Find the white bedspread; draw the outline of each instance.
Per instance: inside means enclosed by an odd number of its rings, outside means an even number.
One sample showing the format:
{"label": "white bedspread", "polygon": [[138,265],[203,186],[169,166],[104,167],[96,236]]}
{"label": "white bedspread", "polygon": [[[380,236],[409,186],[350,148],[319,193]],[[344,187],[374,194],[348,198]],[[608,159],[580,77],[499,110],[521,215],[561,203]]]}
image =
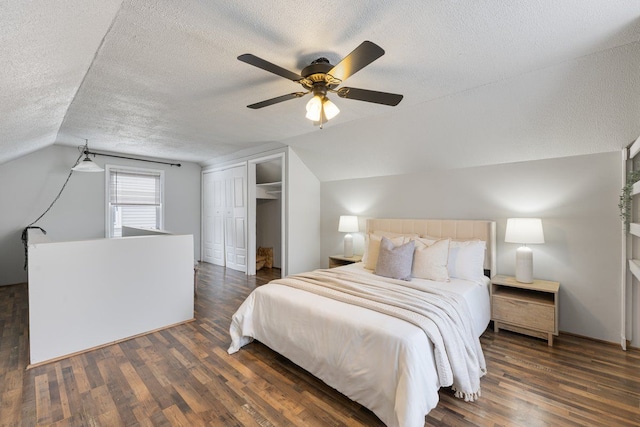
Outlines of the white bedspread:
{"label": "white bedspread", "polygon": [[[432,344],[420,328],[403,320],[361,307],[352,305],[279,284],[271,283],[256,289],[244,302],[233,317],[230,332],[233,340],[228,353],[234,353],[254,338],[288,358],[352,399],[371,409],[388,426],[424,426],[424,415],[437,405],[439,383],[435,367]],[[468,303],[474,320],[474,330],[479,337],[489,323],[489,300],[488,285],[453,279],[448,284],[415,279],[423,285],[452,290],[463,296]],[[372,275],[359,264],[342,267],[363,275]]]}

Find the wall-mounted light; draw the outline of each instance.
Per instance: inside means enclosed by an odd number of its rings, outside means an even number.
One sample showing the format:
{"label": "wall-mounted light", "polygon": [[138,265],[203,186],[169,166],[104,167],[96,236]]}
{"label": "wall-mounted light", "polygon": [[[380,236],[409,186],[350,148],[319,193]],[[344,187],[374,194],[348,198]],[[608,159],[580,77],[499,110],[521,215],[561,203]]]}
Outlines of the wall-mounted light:
{"label": "wall-mounted light", "polygon": [[86,142],[83,152],[85,156],[83,160],[77,163],[72,169],[73,171],[78,172],[102,172],[105,170],[99,166],[88,157],[90,153],[88,149],[88,140],[85,140]]}

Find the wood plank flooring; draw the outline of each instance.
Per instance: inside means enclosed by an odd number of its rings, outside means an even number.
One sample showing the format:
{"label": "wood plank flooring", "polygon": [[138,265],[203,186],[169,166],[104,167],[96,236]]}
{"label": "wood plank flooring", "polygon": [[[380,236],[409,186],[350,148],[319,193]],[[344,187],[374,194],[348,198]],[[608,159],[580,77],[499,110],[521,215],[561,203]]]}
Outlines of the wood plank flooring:
{"label": "wood plank flooring", "polygon": [[[269,270],[263,270],[257,278],[203,263],[199,273],[196,321],[28,370],[28,302],[26,285],[0,287],[0,426],[7,426],[331,426],[379,426],[383,425],[371,412],[337,392],[262,344],[254,342],[232,356],[225,353],[229,343],[228,328],[232,314],[252,289],[270,280]],[[426,426],[640,426],[640,350],[623,352],[619,347],[565,335],[558,337],[553,348],[547,347],[546,341],[502,331],[497,334],[488,329],[481,338],[489,372],[482,380],[482,397],[473,404],[453,398],[450,389],[441,389],[439,405],[424,419]]]}

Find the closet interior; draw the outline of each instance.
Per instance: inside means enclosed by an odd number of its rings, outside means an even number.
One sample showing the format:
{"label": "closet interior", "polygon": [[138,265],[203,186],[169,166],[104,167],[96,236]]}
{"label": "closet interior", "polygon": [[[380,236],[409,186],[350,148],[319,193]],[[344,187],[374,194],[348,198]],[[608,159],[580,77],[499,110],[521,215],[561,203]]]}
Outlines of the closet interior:
{"label": "closet interior", "polygon": [[282,156],[267,160],[255,162],[255,224],[256,272],[263,268],[282,268],[282,247],[283,200],[282,196],[283,186],[283,163]]}

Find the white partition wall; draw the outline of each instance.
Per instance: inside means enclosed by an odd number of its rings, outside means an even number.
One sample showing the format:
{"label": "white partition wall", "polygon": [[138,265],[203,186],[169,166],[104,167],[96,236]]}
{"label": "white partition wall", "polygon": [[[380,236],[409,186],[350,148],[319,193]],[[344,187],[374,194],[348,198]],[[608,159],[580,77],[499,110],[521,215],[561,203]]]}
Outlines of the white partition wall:
{"label": "white partition wall", "polygon": [[29,251],[29,308],[30,364],[37,364],[193,319],[194,313],[193,264],[194,259],[193,235],[167,235],[163,236],[147,236],[67,242],[33,243],[38,238],[30,238]]}

